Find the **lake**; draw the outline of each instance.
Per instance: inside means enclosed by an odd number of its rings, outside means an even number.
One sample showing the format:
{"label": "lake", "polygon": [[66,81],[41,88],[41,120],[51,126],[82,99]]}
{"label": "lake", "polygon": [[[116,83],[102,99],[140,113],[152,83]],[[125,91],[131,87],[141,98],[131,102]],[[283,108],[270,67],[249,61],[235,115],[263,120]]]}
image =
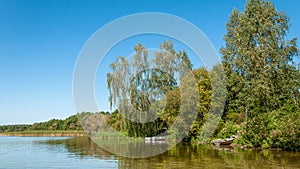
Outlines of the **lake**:
{"label": "lake", "polygon": [[153,157],[145,158],[128,158],[117,156],[108,152],[101,148],[86,137],[0,137],[0,169],[41,168],[89,168],[98,168],[141,169],[165,169],[186,168],[190,169],[195,168],[246,168],[300,168],[300,153],[279,151],[259,150],[247,150],[235,148],[227,148],[217,149],[210,145],[202,145],[180,144],[164,153]]}

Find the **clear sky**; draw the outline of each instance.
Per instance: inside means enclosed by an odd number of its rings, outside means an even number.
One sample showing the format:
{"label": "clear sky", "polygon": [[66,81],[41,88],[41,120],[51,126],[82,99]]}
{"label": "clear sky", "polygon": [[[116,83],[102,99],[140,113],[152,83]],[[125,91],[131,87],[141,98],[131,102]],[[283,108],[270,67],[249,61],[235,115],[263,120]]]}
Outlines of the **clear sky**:
{"label": "clear sky", "polygon": [[[120,17],[135,13],[148,12],[159,12],[173,14],[185,19],[194,24],[206,34],[218,51],[223,44],[223,36],[226,32],[225,24],[233,8],[243,10],[245,4],[245,0],[229,0],[207,1],[195,0],[191,1],[155,0],[121,0],[117,1],[113,0],[100,1],[72,0],[0,0],[0,124],[30,123],[44,121],[54,118],[65,118],[75,113],[75,109],[73,104],[72,87],[72,81],[75,64],[80,51],[85,43],[92,34],[106,24]],[[300,1],[296,0],[290,0],[286,1],[278,0],[271,0],[279,10],[287,13],[290,19],[291,24],[289,37],[295,37],[300,38],[299,34],[300,26],[300,12],[299,14]],[[97,99],[100,99],[99,106],[107,110],[107,106],[100,104],[107,104],[107,98],[96,94]],[[145,47],[158,47],[159,44],[149,44]],[[107,82],[97,80],[96,84],[103,85]],[[133,52],[131,47],[127,54]]]}

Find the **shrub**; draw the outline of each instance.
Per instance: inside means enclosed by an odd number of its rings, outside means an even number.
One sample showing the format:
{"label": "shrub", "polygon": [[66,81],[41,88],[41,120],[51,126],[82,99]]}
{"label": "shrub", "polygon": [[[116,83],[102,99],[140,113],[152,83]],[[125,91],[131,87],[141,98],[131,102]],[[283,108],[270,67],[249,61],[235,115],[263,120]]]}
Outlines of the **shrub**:
{"label": "shrub", "polygon": [[300,109],[295,105],[286,105],[275,111],[268,113],[262,113],[255,116],[248,120],[247,123],[241,132],[241,138],[237,140],[239,144],[246,144],[250,146],[258,147],[271,148],[280,148],[285,150],[296,151],[300,151]]}
{"label": "shrub", "polygon": [[233,135],[237,135],[237,133],[240,128],[239,126],[232,121],[227,121],[224,125],[220,132],[217,135],[218,138],[228,138],[232,136]]}

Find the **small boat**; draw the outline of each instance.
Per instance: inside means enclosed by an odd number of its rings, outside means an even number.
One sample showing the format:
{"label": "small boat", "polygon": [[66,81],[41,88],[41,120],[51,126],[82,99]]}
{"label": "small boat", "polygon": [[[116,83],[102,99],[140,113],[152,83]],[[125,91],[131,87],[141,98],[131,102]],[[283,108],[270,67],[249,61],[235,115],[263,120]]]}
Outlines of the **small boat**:
{"label": "small boat", "polygon": [[216,145],[218,146],[223,145],[230,145],[233,141],[234,140],[238,137],[236,136],[231,136],[230,138],[222,139],[213,140],[212,142]]}
{"label": "small boat", "polygon": [[166,142],[167,136],[156,136],[154,137],[145,137],[145,143],[148,144],[154,145],[161,144],[166,144]]}
{"label": "small boat", "polygon": [[166,136],[157,136],[153,137],[145,137],[145,141],[165,141],[166,140]]}

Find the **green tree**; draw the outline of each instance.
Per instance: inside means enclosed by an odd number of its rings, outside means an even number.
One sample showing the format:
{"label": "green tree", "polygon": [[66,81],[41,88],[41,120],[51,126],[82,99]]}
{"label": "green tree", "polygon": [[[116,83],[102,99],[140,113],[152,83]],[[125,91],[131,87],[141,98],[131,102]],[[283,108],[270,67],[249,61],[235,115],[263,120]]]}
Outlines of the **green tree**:
{"label": "green tree", "polygon": [[212,90],[211,86],[211,82],[209,72],[205,67],[201,67],[203,68],[199,68],[192,71],[194,78],[195,79],[185,79],[188,80],[195,80],[197,87],[199,98],[199,100],[197,104],[198,108],[198,113],[197,118],[194,123],[191,127],[187,136],[188,139],[196,139],[196,137],[200,134],[203,124],[206,119],[210,109],[211,105]]}
{"label": "green tree", "polygon": [[[192,69],[192,65],[185,51],[175,52],[172,41],[166,41],[159,46],[161,50],[155,53],[153,59],[148,59],[148,51],[142,44],[138,44],[134,47],[135,53],[132,60],[128,60],[124,57],[120,57],[110,65],[111,71],[107,75],[107,79],[110,105],[118,107],[119,113],[126,116],[126,118],[121,118],[123,124],[116,124],[121,128],[126,128],[129,136],[139,137],[155,135],[162,131],[161,129],[167,122],[170,118],[164,116],[168,113],[163,112],[163,97],[167,97],[167,100],[173,100],[174,92],[169,92],[177,89],[178,85],[175,78],[179,71],[179,76],[182,77]],[[144,123],[137,122],[142,119],[153,119],[153,117],[157,117],[155,121],[148,120]],[[161,115],[163,119],[157,118]],[[171,109],[177,109],[169,107]],[[173,114],[177,114],[174,111]]]}
{"label": "green tree", "polygon": [[[223,64],[226,74],[227,88],[228,92],[225,111],[227,115],[226,120],[233,119],[240,121],[237,114],[244,114],[247,120],[243,123],[240,132],[239,143],[257,147],[267,147],[281,148],[289,150],[298,150],[299,124],[299,81],[300,77],[299,68],[293,60],[299,53],[296,43],[296,39],[288,39],[287,34],[289,30],[289,20],[286,14],[278,11],[272,3],[267,0],[248,0],[244,11],[240,12],[234,9],[227,24],[227,33],[224,38],[227,45],[220,49],[223,56]],[[219,135],[236,132],[236,125],[227,120],[225,126],[232,126],[224,130]]]}
{"label": "green tree", "polygon": [[263,1],[259,0],[248,0],[244,11],[240,12],[234,9],[227,24],[227,33],[224,38],[226,42],[226,46],[220,49],[223,56],[223,63],[227,77],[227,87],[228,93],[226,109],[227,113],[234,112],[240,112],[245,113],[250,116],[255,116],[256,113],[269,112],[282,106],[287,101],[291,99],[298,99],[299,90],[299,85],[294,78],[298,77],[299,71],[294,62],[293,58],[298,55],[298,50],[296,44],[296,39],[288,40],[286,36],[289,29],[288,16],[284,13],[278,11],[272,3],[267,0]]}

